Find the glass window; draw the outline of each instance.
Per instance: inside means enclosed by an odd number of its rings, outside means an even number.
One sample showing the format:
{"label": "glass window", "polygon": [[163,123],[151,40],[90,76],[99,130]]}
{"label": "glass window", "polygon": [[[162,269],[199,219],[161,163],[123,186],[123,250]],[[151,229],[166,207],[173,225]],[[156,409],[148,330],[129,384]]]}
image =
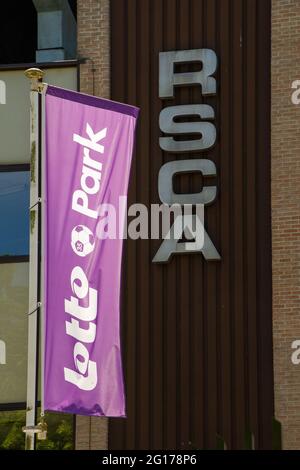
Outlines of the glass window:
{"label": "glass window", "polygon": [[29,252],[29,212],[30,190],[30,171],[1,171],[0,167],[0,218],[1,222],[0,239],[0,256],[28,256]]}
{"label": "glass window", "polygon": [[26,396],[27,347],[28,299],[29,265],[27,262],[23,263],[0,263],[0,366],[0,404],[15,403],[26,402]]}

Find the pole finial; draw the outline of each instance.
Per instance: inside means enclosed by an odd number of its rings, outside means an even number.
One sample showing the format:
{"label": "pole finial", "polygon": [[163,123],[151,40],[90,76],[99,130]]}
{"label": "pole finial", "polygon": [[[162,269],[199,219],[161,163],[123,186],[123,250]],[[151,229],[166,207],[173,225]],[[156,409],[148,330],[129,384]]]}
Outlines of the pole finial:
{"label": "pole finial", "polygon": [[43,89],[43,85],[42,80],[45,73],[45,72],[41,70],[38,68],[29,68],[24,72],[26,77],[31,80],[31,90],[34,91],[41,92]]}

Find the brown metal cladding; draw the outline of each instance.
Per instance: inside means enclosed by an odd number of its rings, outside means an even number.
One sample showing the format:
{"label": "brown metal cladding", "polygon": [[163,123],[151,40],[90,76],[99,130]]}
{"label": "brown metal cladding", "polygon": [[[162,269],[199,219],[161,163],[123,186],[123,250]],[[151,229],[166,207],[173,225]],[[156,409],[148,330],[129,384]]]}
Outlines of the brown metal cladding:
{"label": "brown metal cladding", "polygon": [[[129,203],[159,203],[157,182],[159,170],[163,163],[177,159],[208,157],[216,163],[218,176],[212,183],[218,185],[218,196],[215,202],[205,209],[206,229],[221,255],[221,262],[208,262],[200,255],[178,255],[165,265],[152,264],[152,259],[160,244],[160,240],[127,240],[124,252],[122,307],[122,335],[124,370],[127,394],[127,420],[111,419],[109,429],[109,449],[199,449],[216,447],[216,435],[221,436],[230,450],[244,448],[246,432],[252,432],[256,448],[271,448],[273,406],[271,279],[270,182],[270,0],[111,0],[111,21],[112,99],[137,105],[141,108],[129,192]],[[212,105],[216,113],[217,143],[213,149],[198,154],[178,155],[163,152],[159,146],[158,116],[162,107],[190,103],[206,103]],[[177,88],[174,100],[161,100],[158,96],[158,54],[162,51],[211,47],[218,55],[217,96],[203,98],[200,87]],[[186,174],[175,180],[177,192],[195,192],[199,187],[199,178]]]}

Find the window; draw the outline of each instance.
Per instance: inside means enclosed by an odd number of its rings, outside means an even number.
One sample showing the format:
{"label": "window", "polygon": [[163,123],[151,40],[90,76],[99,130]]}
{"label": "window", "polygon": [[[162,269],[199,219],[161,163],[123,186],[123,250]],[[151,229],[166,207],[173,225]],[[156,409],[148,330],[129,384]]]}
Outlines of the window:
{"label": "window", "polygon": [[0,237],[0,258],[4,257],[29,256],[29,212],[30,190],[30,173],[27,165],[12,165],[5,167],[0,167],[0,218],[1,222]]}
{"label": "window", "polygon": [[31,63],[35,62],[35,53],[37,46],[37,13],[34,4],[31,0],[22,0],[17,3],[13,2],[1,2],[1,17],[0,40],[1,47],[0,50],[0,64],[27,63]]}
{"label": "window", "polygon": [[15,403],[22,403],[26,401],[26,385],[27,355],[28,297],[29,275],[29,267],[28,262],[16,263],[0,263],[0,340],[2,345],[2,349],[0,371],[0,404]]}

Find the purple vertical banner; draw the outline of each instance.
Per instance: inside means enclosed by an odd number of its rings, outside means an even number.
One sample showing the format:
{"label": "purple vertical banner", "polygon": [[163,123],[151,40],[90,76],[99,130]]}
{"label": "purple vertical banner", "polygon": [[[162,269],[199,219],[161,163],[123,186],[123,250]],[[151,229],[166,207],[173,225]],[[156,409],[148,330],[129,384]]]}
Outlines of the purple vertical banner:
{"label": "purple vertical banner", "polygon": [[[138,108],[54,87],[48,86],[45,98],[45,178],[46,182],[45,255],[45,304],[44,409],[85,415],[122,417],[126,415],[121,353],[120,348],[119,311],[122,247],[123,241],[118,229],[107,235],[103,218],[107,221],[116,214],[120,227],[126,212],[119,213],[119,197],[127,197],[127,193]],[[112,210],[102,211],[107,206]]]}

